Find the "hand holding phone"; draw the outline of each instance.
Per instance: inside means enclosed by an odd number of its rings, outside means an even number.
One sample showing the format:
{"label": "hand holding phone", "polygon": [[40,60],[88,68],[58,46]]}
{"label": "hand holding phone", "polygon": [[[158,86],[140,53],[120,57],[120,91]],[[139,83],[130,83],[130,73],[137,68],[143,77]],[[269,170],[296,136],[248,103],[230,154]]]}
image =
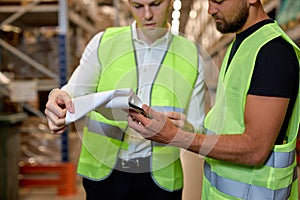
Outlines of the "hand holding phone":
{"label": "hand holding phone", "polygon": [[151,118],[149,114],[148,114],[140,107],[130,102],[129,103],[130,109],[132,109],[138,113],[139,113],[148,118]]}

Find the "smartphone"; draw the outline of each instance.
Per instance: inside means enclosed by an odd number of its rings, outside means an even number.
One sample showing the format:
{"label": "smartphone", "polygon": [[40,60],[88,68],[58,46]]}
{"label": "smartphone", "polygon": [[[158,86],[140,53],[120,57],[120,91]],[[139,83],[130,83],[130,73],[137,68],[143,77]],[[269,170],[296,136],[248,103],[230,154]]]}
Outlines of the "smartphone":
{"label": "smartphone", "polygon": [[139,113],[148,118],[150,118],[150,115],[145,112],[142,108],[130,102],[129,103],[130,109],[132,109],[136,111],[138,113]]}

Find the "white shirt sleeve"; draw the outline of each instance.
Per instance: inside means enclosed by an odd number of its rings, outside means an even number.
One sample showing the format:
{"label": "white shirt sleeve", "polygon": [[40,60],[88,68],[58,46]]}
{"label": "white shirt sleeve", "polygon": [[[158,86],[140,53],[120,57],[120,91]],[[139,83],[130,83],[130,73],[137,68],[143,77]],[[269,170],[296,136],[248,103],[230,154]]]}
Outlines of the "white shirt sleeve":
{"label": "white shirt sleeve", "polygon": [[194,127],[194,132],[199,132],[199,133],[203,132],[204,128],[205,108],[205,91],[204,70],[204,65],[203,61],[200,56],[199,58],[198,75],[193,91],[188,109],[187,114],[187,121],[193,125]]}
{"label": "white shirt sleeve", "polygon": [[98,58],[98,49],[99,45],[103,32],[100,32],[93,37],[90,41],[85,48],[81,58],[79,64],[75,70],[72,74],[67,84],[62,87],[62,91],[63,90],[69,93],[72,98],[93,93],[96,91],[100,77],[101,73],[101,64]]}

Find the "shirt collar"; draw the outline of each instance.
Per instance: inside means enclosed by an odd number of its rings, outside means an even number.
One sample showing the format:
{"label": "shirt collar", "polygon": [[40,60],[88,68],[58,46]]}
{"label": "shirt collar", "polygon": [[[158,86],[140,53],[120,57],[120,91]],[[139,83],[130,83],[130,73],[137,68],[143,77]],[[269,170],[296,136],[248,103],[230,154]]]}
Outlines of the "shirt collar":
{"label": "shirt collar", "polygon": [[[170,31],[170,25],[168,22],[168,31],[160,38],[156,40],[153,44],[158,43],[165,43],[165,42],[167,43],[171,40],[172,36],[171,32]],[[136,27],[137,25],[135,20],[131,25],[132,33],[132,37],[135,42],[143,42],[144,44],[144,41],[143,41],[138,38],[137,29]]]}

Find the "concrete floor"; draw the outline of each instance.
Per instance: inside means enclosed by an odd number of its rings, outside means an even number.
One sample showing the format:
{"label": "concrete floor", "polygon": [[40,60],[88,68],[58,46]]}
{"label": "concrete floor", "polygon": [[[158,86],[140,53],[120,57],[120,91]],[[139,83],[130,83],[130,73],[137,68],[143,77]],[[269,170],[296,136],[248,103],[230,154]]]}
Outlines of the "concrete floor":
{"label": "concrete floor", "polygon": [[19,193],[19,200],[84,200],[85,198],[85,193],[81,184],[81,179],[82,178],[78,177],[76,192],[76,194],[75,195],[67,196],[61,196],[57,195],[57,193],[56,188],[53,187],[49,188],[20,188]]}
{"label": "concrete floor", "polygon": [[[201,188],[203,168],[202,165],[204,160],[197,155],[186,151],[183,155],[183,163],[185,179],[185,187],[183,191],[183,200],[201,200]],[[68,196],[57,196],[55,188],[20,188],[20,196],[19,200],[85,200],[85,193],[82,187],[81,182],[81,178],[77,176],[77,188],[76,195]],[[298,175],[300,179],[300,165],[298,168]],[[300,187],[299,190],[300,192]]]}
{"label": "concrete floor", "polygon": [[[185,182],[185,187],[183,191],[183,200],[197,200],[201,199],[201,195],[202,169],[203,159],[199,158],[196,154],[185,151],[182,157],[184,173],[185,177],[186,177]],[[47,188],[20,188],[19,196],[20,196],[19,200],[85,200],[85,193],[82,187],[81,183],[81,179],[78,175],[77,180],[77,188],[76,195],[68,196],[58,196],[55,187]]]}

